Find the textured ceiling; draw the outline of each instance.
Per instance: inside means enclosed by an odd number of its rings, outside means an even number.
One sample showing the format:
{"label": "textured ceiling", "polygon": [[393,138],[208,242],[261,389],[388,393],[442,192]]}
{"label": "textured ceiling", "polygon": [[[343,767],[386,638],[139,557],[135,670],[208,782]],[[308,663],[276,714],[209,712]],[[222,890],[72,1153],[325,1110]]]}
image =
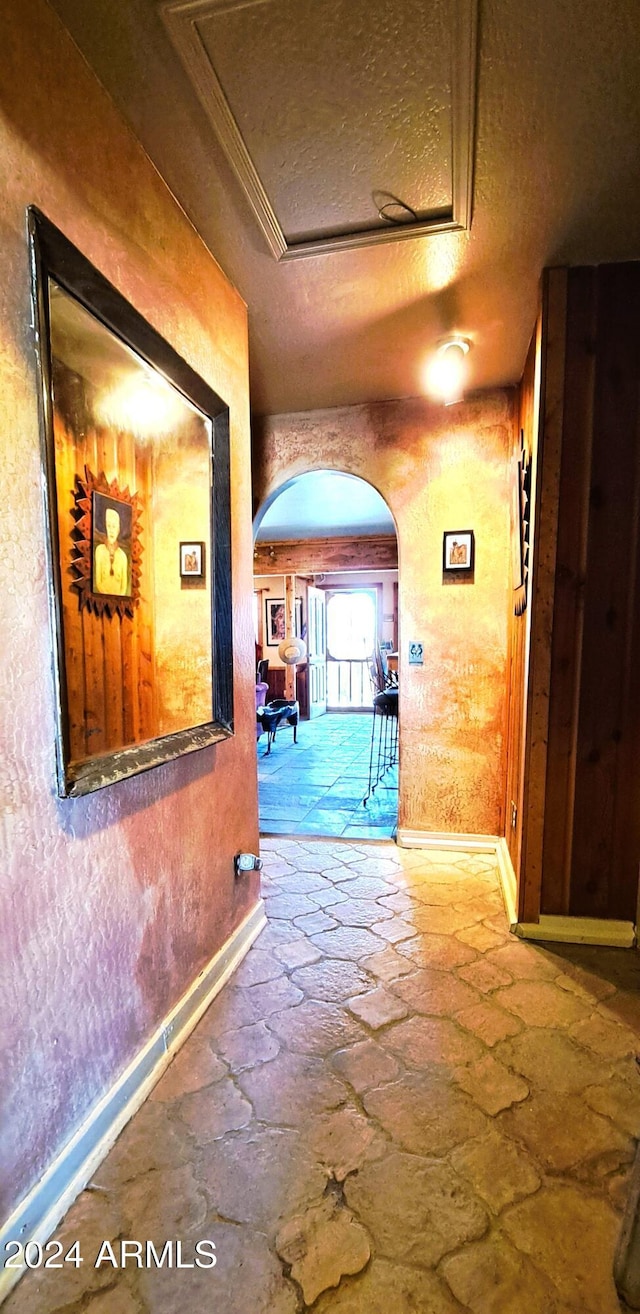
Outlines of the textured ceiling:
{"label": "textured ceiling", "polygon": [[[417,395],[425,356],[443,334],[456,331],[472,339],[469,371],[471,388],[514,383],[520,376],[536,312],[538,282],[543,265],[633,259],[640,256],[640,102],[638,91],[640,8],[636,0],[483,0],[480,17],[474,208],[471,231],[438,233],[396,243],[276,263],[269,250],[151,0],[52,0],[56,9],[227,274],[249,305],[252,406],[261,414]],[[269,0],[245,10],[244,95],[252,86],[263,26],[286,0]],[[390,39],[403,16],[402,49],[420,39],[420,4],[414,0],[375,5],[376,20]],[[415,125],[411,115],[396,120],[399,157],[412,158]],[[293,86],[287,86],[287,113],[296,124],[296,89],[301,106],[307,103],[302,63]],[[334,0],[298,0],[296,10],[303,14],[336,13]],[[283,157],[279,184],[283,195],[296,195],[296,180]],[[350,38],[355,78],[363,60],[363,40],[356,29]],[[343,29],[334,34],[341,61],[348,57]],[[254,51],[250,17],[261,10]],[[345,178],[346,160],[336,160],[336,173]],[[327,70],[327,96],[331,85],[330,55]],[[279,140],[286,140],[286,121],[282,121]],[[331,31],[322,38],[331,51]]]}
{"label": "textured ceiling", "polygon": [[379,534],[384,535],[395,534],[395,525],[384,499],[371,485],[356,477],[329,471],[314,471],[296,478],[278,495],[265,512],[256,536],[259,541],[282,541],[347,535],[354,537]]}

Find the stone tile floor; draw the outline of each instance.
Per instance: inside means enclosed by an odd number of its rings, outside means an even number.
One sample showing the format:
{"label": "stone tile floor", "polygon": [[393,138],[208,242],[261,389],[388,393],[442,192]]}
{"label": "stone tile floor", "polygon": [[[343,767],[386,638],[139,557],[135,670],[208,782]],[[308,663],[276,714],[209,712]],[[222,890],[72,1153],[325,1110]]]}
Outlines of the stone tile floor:
{"label": "stone tile floor", "polygon": [[[640,1120],[638,956],[628,951],[536,947],[514,939],[507,931],[492,858],[396,849],[394,845],[275,839],[263,842],[269,925],[69,1212],[58,1234],[64,1248],[79,1238],[84,1266],[29,1274],[8,1300],[6,1314],[288,1314],[528,1314],[617,1314],[612,1262]],[[212,1270],[92,1267],[101,1242],[123,1239],[181,1240],[187,1262],[198,1239],[214,1239],[218,1263]]]}
{"label": "stone tile floor", "polygon": [[389,770],[365,806],[363,800],[368,788],[372,716],[368,713],[329,713],[310,721],[301,722],[298,728],[298,743],[294,745],[292,729],[286,726],[278,732],[270,756],[266,756],[267,739],[264,735],[257,741],[260,819],[261,833],[270,834],[339,836],[352,839],[380,839],[393,837],[396,830],[398,793],[397,766]]}

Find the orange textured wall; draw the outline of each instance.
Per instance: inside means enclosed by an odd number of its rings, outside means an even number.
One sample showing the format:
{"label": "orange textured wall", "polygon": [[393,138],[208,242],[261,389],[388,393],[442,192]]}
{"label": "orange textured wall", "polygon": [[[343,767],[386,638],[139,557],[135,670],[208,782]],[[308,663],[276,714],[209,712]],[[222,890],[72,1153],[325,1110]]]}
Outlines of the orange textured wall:
{"label": "orange textured wall", "polygon": [[[255,757],[254,650],[251,615],[252,566],[246,311],[53,14],[42,0],[0,7],[0,165],[0,438],[4,489],[0,502],[0,606],[1,610],[0,747],[3,828],[0,885],[3,927],[1,964],[5,1046],[1,1059],[4,1112],[0,1157],[1,1217],[30,1189],[78,1125],[258,898],[257,879],[235,884],[232,854],[258,845]],[[230,405],[236,722],[236,737],[79,800],[58,800],[54,784],[54,717],[35,361],[26,224],[26,206],[37,204]]]}
{"label": "orange textured wall", "polygon": [[[510,391],[495,391],[448,409],[418,399],[269,417],[259,423],[254,442],[254,497],[256,509],[290,478],[310,469],[331,469],[359,475],[373,484],[386,500],[396,520],[399,551],[401,727],[399,828],[419,830],[503,834],[508,611],[511,589],[509,464],[514,422],[514,397]],[[476,545],[474,580],[442,575],[443,531],[474,529]],[[409,640],[425,641],[425,666],[409,667],[407,657]]]}

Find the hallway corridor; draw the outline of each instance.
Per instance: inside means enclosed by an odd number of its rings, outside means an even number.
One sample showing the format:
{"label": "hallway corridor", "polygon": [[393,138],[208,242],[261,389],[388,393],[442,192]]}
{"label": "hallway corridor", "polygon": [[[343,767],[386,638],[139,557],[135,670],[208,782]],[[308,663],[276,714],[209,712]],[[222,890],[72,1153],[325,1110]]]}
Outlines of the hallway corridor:
{"label": "hallway corridor", "polygon": [[[393,844],[275,838],[263,841],[264,889],[270,923],[70,1211],[58,1234],[65,1250],[78,1238],[84,1265],[26,1275],[6,1304],[9,1314],[302,1314],[514,1314],[620,1314],[610,1270],[640,1121],[638,957],[626,951],[536,947],[509,936],[492,857],[398,849]],[[186,1261],[201,1238],[214,1240],[218,1262],[213,1269],[93,1268],[102,1240],[124,1238],[156,1243],[180,1239]]]}
{"label": "hallway corridor", "polygon": [[[266,735],[258,740],[258,772],[261,833],[269,835],[324,835],[356,840],[392,838],[396,834],[398,803],[398,766],[389,767],[365,805],[364,799],[368,790],[372,732],[372,711],[363,713],[327,713],[313,720],[299,722],[298,742],[294,744],[291,730],[286,726],[278,733],[270,755],[266,756]],[[376,766],[378,742],[376,737],[374,759]]]}

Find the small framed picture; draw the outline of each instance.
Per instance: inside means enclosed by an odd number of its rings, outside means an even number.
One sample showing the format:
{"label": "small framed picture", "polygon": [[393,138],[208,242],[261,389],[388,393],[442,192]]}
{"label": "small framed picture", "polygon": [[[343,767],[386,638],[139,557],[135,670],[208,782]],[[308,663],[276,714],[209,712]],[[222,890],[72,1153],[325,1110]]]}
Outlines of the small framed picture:
{"label": "small framed picture", "polygon": [[196,579],[203,580],[205,573],[205,542],[180,542],[180,578],[185,579]]}
{"label": "small framed picture", "polygon": [[[285,603],[283,598],[266,598],[266,636],[265,641],[267,646],[277,646],[285,637]],[[302,637],[302,598],[295,598],[295,628],[297,637]]]}
{"label": "small framed picture", "polygon": [[458,531],[445,532],[443,538],[443,572],[471,571],[474,567],[474,534],[472,530]]}

